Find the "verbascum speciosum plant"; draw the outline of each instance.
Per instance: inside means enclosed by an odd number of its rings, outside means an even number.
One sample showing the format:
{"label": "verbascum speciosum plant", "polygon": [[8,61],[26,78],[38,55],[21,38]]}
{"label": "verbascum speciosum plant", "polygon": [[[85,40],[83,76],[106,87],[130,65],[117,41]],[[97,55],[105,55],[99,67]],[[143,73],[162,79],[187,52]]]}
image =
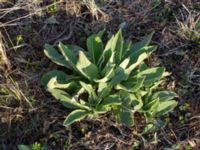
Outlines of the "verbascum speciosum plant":
{"label": "verbascum speciosum plant", "polygon": [[139,113],[145,117],[147,124],[173,110],[177,103],[174,99],[177,96],[175,92],[163,90],[158,92],[157,88],[166,75],[165,68],[161,67],[155,67],[151,68],[146,65],[145,60],[149,57],[151,53],[155,51],[157,47],[149,44],[151,40],[153,33],[150,34],[143,38],[143,40],[134,44],[125,42],[123,38],[121,28],[116,34],[111,37],[105,45],[102,40],[103,31],[92,35],[87,38],[87,51],[83,50],[84,49],[74,45],[65,45],[60,42],[57,49],[46,43],[44,52],[48,58],[58,65],[65,67],[72,70],[72,74],[69,75],[62,71],[53,70],[45,74],[42,78],[42,83],[50,93],[64,105],[68,109],[72,110],[65,119],[64,124],[66,126],[86,118],[96,118],[105,113],[110,113],[115,116],[117,121],[129,127],[134,126],[134,114]]}

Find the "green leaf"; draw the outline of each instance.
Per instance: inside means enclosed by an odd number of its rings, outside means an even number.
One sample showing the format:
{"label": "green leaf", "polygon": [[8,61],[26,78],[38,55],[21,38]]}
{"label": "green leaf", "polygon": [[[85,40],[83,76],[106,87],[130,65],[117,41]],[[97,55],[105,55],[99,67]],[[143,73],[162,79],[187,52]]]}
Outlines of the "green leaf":
{"label": "green leaf", "polygon": [[172,110],[176,107],[178,103],[174,100],[171,100],[167,101],[161,101],[157,109],[157,113],[156,114],[157,116],[161,116],[166,114]]}
{"label": "green leaf", "polygon": [[64,122],[64,124],[63,122],[64,126],[68,126],[75,122],[79,121],[85,118],[89,113],[86,111],[84,110],[79,109],[72,111],[67,117]]}
{"label": "green leaf", "polygon": [[141,77],[139,78],[138,78],[137,82],[131,89],[131,91],[136,92],[142,87],[145,79],[145,77]]}
{"label": "green leaf", "polygon": [[50,60],[57,64],[62,66],[67,67],[68,65],[67,61],[65,59],[62,55],[58,53],[56,49],[54,49],[51,45],[47,44],[45,44],[44,48],[45,46],[45,48],[44,52],[46,56],[50,59],[52,59]]}
{"label": "green leaf", "polygon": [[145,70],[149,68],[146,64],[147,63],[143,62],[140,64],[139,70],[140,72]]}
{"label": "green leaf", "polygon": [[[123,47],[122,54],[123,52],[122,57],[127,56],[125,55],[128,54],[130,49],[131,49],[132,45],[132,42],[127,42],[129,43],[123,42]],[[126,58],[127,57],[125,57],[125,58]]]}
{"label": "green leaf", "polygon": [[92,81],[95,79],[98,79],[99,77],[99,73],[98,69],[95,65],[91,63],[82,51],[80,51],[79,54],[78,62],[77,62],[76,66],[81,73],[87,78]]}
{"label": "green leaf", "polygon": [[73,52],[69,49],[67,45],[64,45],[61,41],[58,46],[59,47],[62,54],[65,58],[67,62],[68,61],[71,65],[72,62],[72,64],[76,64],[77,63],[77,59]]}
{"label": "green leaf", "polygon": [[79,103],[74,99],[66,92],[62,90],[58,89],[48,89],[48,90],[52,95],[53,96],[57,99],[61,101],[62,104],[66,107],[70,109],[74,109],[79,108],[83,109],[90,110],[88,107]]}
{"label": "green leaf", "polygon": [[143,85],[143,84],[145,77],[140,77],[139,79],[138,77],[136,84],[129,83],[127,86],[124,86],[123,84],[119,84],[116,86],[116,90],[117,88],[119,91],[119,89],[129,92],[137,92]]}
{"label": "green leaf", "polygon": [[140,64],[149,56],[145,53],[142,53],[138,58],[135,63],[132,64],[126,69],[126,73],[129,74]]}
{"label": "green leaf", "polygon": [[108,112],[110,109],[110,107],[106,105],[98,105],[95,109],[95,113],[99,114],[103,114]]}
{"label": "green leaf", "polygon": [[109,83],[101,82],[98,84],[98,92],[97,90],[98,94],[98,97],[101,98],[105,97],[105,96],[109,95],[112,89],[112,87],[107,84]]}
{"label": "green leaf", "polygon": [[76,45],[68,44],[65,45],[69,48],[68,49],[72,51],[75,55],[76,57],[79,53],[79,51],[83,51],[86,55],[87,56],[88,56],[88,52],[84,50],[84,49]]}
{"label": "green leaf", "polygon": [[32,149],[28,146],[24,145],[18,145],[18,149],[21,150],[30,150]]}
{"label": "green leaf", "polygon": [[155,93],[154,93],[152,97],[152,99],[159,98],[160,101],[167,101],[172,99],[176,97],[178,97],[178,96],[175,92],[169,91],[160,91]]}
{"label": "green leaf", "polygon": [[119,63],[121,61],[123,52],[123,43],[122,30],[120,29],[114,37],[112,44],[112,48],[111,49],[113,53],[115,50],[116,58],[115,56],[116,60],[116,63]]}
{"label": "green leaf", "polygon": [[83,83],[85,82],[80,81],[81,86],[88,92],[89,96],[91,99],[90,103],[93,104],[97,104],[98,102],[98,98],[91,84]]}
{"label": "green leaf", "polygon": [[49,89],[60,88],[58,89],[63,89],[67,90],[71,92],[75,91],[77,88],[80,88],[78,84],[76,84],[78,83],[74,81],[70,81],[62,83],[58,83],[57,78],[58,77],[55,77],[51,78],[52,79],[48,82],[47,86]]}
{"label": "green leaf", "polygon": [[104,105],[120,105],[121,104],[120,97],[117,95],[111,95],[109,96],[103,100],[101,104]]}
{"label": "green leaf", "polygon": [[126,58],[121,62],[122,63],[118,66],[124,69],[126,69],[130,61],[130,57]]}
{"label": "green leaf", "polygon": [[115,76],[111,79],[110,84],[112,86],[114,86],[123,81],[127,79],[128,77],[123,68],[117,68],[116,71]]}
{"label": "green leaf", "polygon": [[155,32],[151,32],[150,34],[144,37],[142,41],[138,42],[133,44],[132,48],[130,49],[130,53],[137,51],[146,46],[149,45],[150,41],[151,42],[152,37],[154,33]]}
{"label": "green leaf", "polygon": [[109,73],[108,71],[107,73],[103,78],[99,79],[96,80],[96,78],[94,81],[99,83],[100,82],[106,82],[111,79],[114,75],[114,65],[111,69],[110,67]]}
{"label": "green leaf", "polygon": [[155,82],[160,80],[163,76],[164,71],[165,73],[165,68],[161,67],[157,67],[153,68],[147,69],[143,71],[142,70],[139,74],[138,72],[138,76],[145,76],[145,80],[143,84],[144,86],[148,87],[155,83]]}
{"label": "green leaf", "polygon": [[59,48],[66,61],[68,62],[68,65],[69,63],[72,68],[73,70],[74,71],[78,73],[81,74],[81,73],[76,66],[78,60],[77,59],[75,55],[69,48],[69,47],[60,42],[59,44]]}
{"label": "green leaf", "polygon": [[104,33],[105,33],[105,29],[102,30],[97,33],[97,34],[101,39]]}
{"label": "green leaf", "polygon": [[120,122],[128,127],[132,127],[134,124],[133,117],[131,112],[124,109],[120,109],[119,115],[120,121]]}
{"label": "green leaf", "polygon": [[120,93],[121,103],[122,101],[122,106],[124,106],[127,110],[131,111],[135,111],[140,109],[143,105],[143,102],[142,101],[139,97],[135,96],[137,95],[126,91],[122,91],[121,89]]}
{"label": "green leaf", "polygon": [[87,38],[87,49],[88,49],[90,54],[92,57],[93,63],[96,64],[97,64],[98,61],[103,51],[103,43],[100,37],[101,36],[99,36],[95,34]]}
{"label": "green leaf", "polygon": [[102,58],[101,56],[99,63],[98,61],[98,66],[100,66],[100,68],[103,68],[108,61],[110,60],[111,63],[114,63],[116,60],[118,64],[119,62],[122,58],[123,43],[123,39],[121,29],[120,29],[117,34],[110,39],[106,45],[106,46],[102,54]]}
{"label": "green leaf", "polygon": [[137,51],[134,51],[130,54],[125,57],[130,57],[130,64],[134,64],[138,59],[138,58],[141,54],[146,53],[148,58],[150,54],[155,51],[157,47],[155,46],[146,46]]}
{"label": "green leaf", "polygon": [[103,69],[108,62],[108,61],[110,58],[112,54],[112,44],[114,37],[113,35],[112,38],[108,41],[102,54],[101,57],[100,57],[98,62],[97,65],[100,69]]}
{"label": "green leaf", "polygon": [[154,131],[156,129],[154,124],[150,123],[148,124],[147,125],[144,129],[142,133],[143,134],[144,134]]}
{"label": "green leaf", "polygon": [[80,81],[81,86],[90,94],[88,95],[96,95],[94,90],[91,84],[83,83],[85,82]]}
{"label": "green leaf", "polygon": [[157,98],[158,99],[154,99],[149,102],[143,106],[143,110],[149,112],[149,113],[153,112],[157,112],[156,111],[159,105],[159,99]]}
{"label": "green leaf", "polygon": [[98,91],[97,89],[98,95],[104,90],[104,87],[105,89],[108,85],[108,84],[104,82],[100,82],[99,84],[98,82]]}
{"label": "green leaf", "polygon": [[135,74],[135,76],[131,76],[126,80],[121,83],[121,84],[127,88],[130,88],[134,86],[137,82],[138,78],[139,78],[141,77],[137,77]]}
{"label": "green leaf", "polygon": [[111,70],[115,69],[116,65],[117,64],[113,64],[108,62],[104,68],[100,70],[102,70],[100,73],[101,76],[106,76],[110,71]]}
{"label": "green leaf", "polygon": [[41,79],[41,84],[46,87],[51,78],[56,77],[58,81],[64,82],[68,80],[69,79],[68,75],[61,71],[55,70],[51,70],[53,71],[50,71],[43,75]]}

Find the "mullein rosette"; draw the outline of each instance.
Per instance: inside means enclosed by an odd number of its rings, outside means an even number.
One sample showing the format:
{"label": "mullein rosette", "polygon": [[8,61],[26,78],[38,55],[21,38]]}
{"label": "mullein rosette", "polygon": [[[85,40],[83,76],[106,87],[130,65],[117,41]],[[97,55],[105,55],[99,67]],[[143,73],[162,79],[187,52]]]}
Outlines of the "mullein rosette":
{"label": "mullein rosette", "polygon": [[154,119],[159,118],[164,115],[173,110],[178,103],[173,99],[178,95],[171,91],[158,91],[157,88],[167,74],[164,67],[155,67],[151,68],[146,65],[145,60],[149,57],[151,53],[155,51],[157,47],[149,44],[152,38],[153,32],[148,35],[141,41],[133,44],[130,42],[125,42],[122,35],[122,31],[121,29],[109,39],[106,45],[102,42],[103,31],[92,35],[87,38],[87,47],[88,51],[86,51],[82,48],[74,45],[65,45],[60,42],[58,46],[59,50],[46,43],[44,52],[47,57],[56,64],[72,70],[72,74],[68,75],[62,71],[53,70],[43,75],[41,82],[46,89],[67,108],[72,110],[65,119],[64,124],[66,126],[88,117],[95,118],[101,115],[109,112],[113,114],[117,121],[129,127],[134,126],[134,113],[139,113],[144,115],[147,123],[152,123]]}

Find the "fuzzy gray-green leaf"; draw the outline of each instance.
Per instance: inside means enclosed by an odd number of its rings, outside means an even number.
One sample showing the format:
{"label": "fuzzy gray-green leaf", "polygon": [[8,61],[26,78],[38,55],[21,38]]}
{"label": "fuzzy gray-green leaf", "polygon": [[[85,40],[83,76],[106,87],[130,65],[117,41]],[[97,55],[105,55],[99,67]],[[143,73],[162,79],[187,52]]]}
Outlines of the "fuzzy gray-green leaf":
{"label": "fuzzy gray-green leaf", "polygon": [[154,33],[155,32],[151,32],[150,34],[144,37],[142,41],[135,43],[133,45],[130,50],[130,53],[137,51],[146,46],[150,43],[151,40]]}
{"label": "fuzzy gray-green leaf", "polygon": [[121,109],[119,113],[120,122],[125,125],[129,127],[133,126],[134,124],[134,122],[133,117],[131,112],[124,109]]}
{"label": "fuzzy gray-green leaf", "polygon": [[94,34],[87,38],[87,49],[88,49],[91,56],[94,64],[98,64],[97,63],[103,51],[103,43],[101,39],[98,35]]}
{"label": "fuzzy gray-green leaf", "polygon": [[64,57],[60,54],[59,54],[57,50],[50,45],[49,44],[45,44],[44,48],[45,46],[45,48],[44,52],[46,56],[50,59],[55,63],[62,66],[67,67],[68,65],[68,64]]}
{"label": "fuzzy gray-green leaf", "polygon": [[96,67],[93,63],[92,64],[89,60],[82,51],[79,52],[79,56],[76,66],[81,73],[87,78],[91,80],[98,79],[99,77],[99,72],[97,66]]}
{"label": "fuzzy gray-green leaf", "polygon": [[58,89],[48,89],[55,98],[61,101],[62,104],[66,107],[72,109],[80,108],[83,109],[88,109],[86,110],[90,109],[88,107],[81,104],[74,100],[75,101],[73,101],[71,96],[66,92],[62,90]]}
{"label": "fuzzy gray-green leaf", "polygon": [[50,71],[43,75],[41,79],[41,84],[46,87],[47,87],[47,85],[51,78],[56,77],[58,81],[66,82],[69,78],[69,76],[63,72],[61,71],[55,70],[51,70],[53,71]]}
{"label": "fuzzy gray-green leaf", "polygon": [[154,93],[152,97],[152,99],[157,98],[159,98],[160,101],[167,101],[172,99],[176,97],[178,97],[178,96],[175,92],[169,91],[161,91]]}
{"label": "fuzzy gray-green leaf", "polygon": [[156,68],[151,68],[144,70],[139,73],[138,72],[138,76],[145,76],[145,80],[143,84],[148,87],[153,84],[157,81],[159,81],[163,76],[164,71],[165,73],[165,69],[162,67],[154,67]]}
{"label": "fuzzy gray-green leaf", "polygon": [[156,115],[159,116],[160,116],[164,115],[172,110],[177,106],[177,102],[174,100],[170,100],[168,101],[163,101],[159,103],[159,106],[158,106]]}
{"label": "fuzzy gray-green leaf", "polygon": [[73,111],[67,116],[67,117],[64,122],[63,124],[66,126],[68,126],[75,122],[79,121],[85,118],[88,114],[88,112],[84,110],[78,109]]}

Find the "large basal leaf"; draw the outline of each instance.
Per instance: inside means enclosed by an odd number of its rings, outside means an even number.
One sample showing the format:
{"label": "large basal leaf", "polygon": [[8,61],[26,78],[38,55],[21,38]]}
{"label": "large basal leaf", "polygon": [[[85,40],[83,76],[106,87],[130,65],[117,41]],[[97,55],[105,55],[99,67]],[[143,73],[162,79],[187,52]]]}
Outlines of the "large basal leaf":
{"label": "large basal leaf", "polygon": [[98,64],[97,63],[103,51],[103,43],[101,39],[98,35],[94,34],[87,38],[87,49],[88,49],[91,56],[94,64]]}
{"label": "large basal leaf", "polygon": [[133,52],[137,51],[146,46],[149,45],[150,42],[154,33],[155,32],[151,32],[150,34],[144,37],[142,41],[135,43],[134,43],[129,52],[129,54]]}
{"label": "large basal leaf", "polygon": [[[122,59],[123,49],[123,40],[121,28],[116,35],[112,36],[110,40],[107,43],[100,59],[99,60],[98,64],[99,68],[104,68],[106,64],[107,64],[109,60],[113,60],[110,62],[113,63],[116,61],[118,62]],[[115,55],[111,58],[113,59],[109,58],[113,55]]]}
{"label": "large basal leaf", "polygon": [[122,68],[117,68],[115,71],[115,76],[111,79],[110,84],[110,86],[114,86],[127,79],[128,77],[128,75],[126,74],[124,69]]}
{"label": "large basal leaf", "polygon": [[71,96],[69,94],[62,90],[58,89],[48,89],[48,90],[52,95],[53,96],[57,99],[60,100],[63,105],[68,108],[73,109],[79,108],[88,110],[90,109],[86,106],[79,103],[75,100],[73,100]]}
{"label": "large basal leaf", "polygon": [[142,100],[138,97],[137,97],[135,93],[131,93],[126,91],[120,91],[120,97],[122,102],[122,106],[126,107],[126,108],[130,110],[128,111],[133,111],[140,110],[143,105],[143,104]]}
{"label": "large basal leaf", "polygon": [[137,80],[137,82],[131,89],[132,92],[137,92],[143,85],[145,78],[146,77],[139,77]]}
{"label": "large basal leaf", "polygon": [[80,88],[80,87],[77,82],[73,81],[74,80],[62,83],[59,83],[57,79],[57,77],[52,77],[54,78],[50,78],[52,79],[48,82],[47,87],[49,89],[59,88],[60,89],[64,89],[70,92],[72,92]]}
{"label": "large basal leaf", "polygon": [[125,57],[130,57],[130,64],[134,64],[137,60],[140,55],[144,53],[146,53],[148,56],[158,48],[155,46],[146,46],[137,51],[135,51]]}
{"label": "large basal leaf", "polygon": [[46,87],[51,78],[56,77],[58,81],[65,82],[69,79],[69,76],[63,72],[61,71],[55,70],[51,70],[53,71],[50,71],[43,75],[41,79],[41,84]]}
{"label": "large basal leaf", "polygon": [[148,87],[150,86],[161,79],[163,76],[164,71],[165,73],[165,68],[161,67],[157,67],[153,68],[147,69],[143,71],[138,73],[138,76],[145,76],[145,80],[143,84],[144,86]]}
{"label": "large basal leaf", "polygon": [[155,93],[154,93],[152,97],[152,99],[159,98],[160,101],[167,101],[172,99],[176,97],[178,97],[178,96],[175,92],[169,91],[160,91]]}
{"label": "large basal leaf", "polygon": [[105,64],[109,62],[110,63],[114,63],[118,64],[122,58],[123,43],[123,39],[121,29],[120,29],[116,35],[112,36],[112,37],[108,42],[102,55],[102,57],[100,61],[101,61],[101,63],[100,67],[102,68],[106,65]]}
{"label": "large basal leaf", "polygon": [[85,56],[89,56],[87,51],[86,51],[82,48],[76,45],[68,44],[65,45],[69,48],[67,49],[69,49],[76,55],[74,56],[78,56],[79,52],[80,51],[82,51],[87,55]]}
{"label": "large basal leaf", "polygon": [[103,69],[108,62],[108,61],[110,58],[112,54],[112,44],[114,37],[113,35],[112,37],[107,43],[101,56],[99,59],[98,63],[97,64],[98,68]]}
{"label": "large basal leaf", "polygon": [[95,113],[99,114],[103,114],[108,112],[110,109],[111,108],[107,105],[98,105],[95,109]]}
{"label": "large basal leaf", "polygon": [[132,87],[137,83],[138,78],[135,74],[135,76],[130,76],[132,77],[128,76],[130,77],[125,81],[121,82],[121,86],[122,85],[127,88],[128,88],[128,89]]}
{"label": "large basal leaf", "polygon": [[120,105],[122,103],[120,99],[119,95],[111,95],[107,97],[102,101],[101,105],[102,104],[103,105]]}
{"label": "large basal leaf", "polygon": [[126,85],[128,86],[126,86],[122,84],[118,84],[116,87],[116,89],[118,89],[119,91],[119,89],[129,92],[137,92],[143,85],[143,83],[145,79],[145,77],[139,77],[141,78],[137,78],[137,82],[134,84],[130,83]]}
{"label": "large basal leaf", "polygon": [[98,91],[97,89],[98,96],[99,98],[103,98],[110,94],[110,93],[112,89],[112,87],[107,84],[109,83],[104,82],[100,82],[98,85]]}
{"label": "large basal leaf", "polygon": [[77,58],[74,54],[68,47],[69,46],[64,45],[61,41],[58,46],[59,47],[62,54],[68,62],[73,63],[71,64],[76,64],[77,62]]}
{"label": "large basal leaf", "polygon": [[123,52],[123,43],[122,30],[120,29],[114,37],[112,44],[112,52],[116,51],[115,52],[115,56],[117,65],[120,61],[121,61]]}
{"label": "large basal leaf", "polygon": [[159,116],[165,115],[166,114],[171,111],[177,106],[177,102],[174,100],[170,100],[168,101],[162,101],[158,104],[160,105],[158,106],[156,115]]}
{"label": "large basal leaf", "polygon": [[120,96],[122,103],[121,107],[122,106],[124,107],[131,112],[139,111],[143,105],[143,104],[142,100],[138,97],[137,97],[135,93],[131,93],[126,91],[120,91],[121,95],[120,93],[121,96]]}
{"label": "large basal leaf", "polygon": [[63,126],[68,126],[75,122],[79,121],[83,119],[89,114],[88,111],[83,110],[79,109],[72,111],[66,118],[63,124],[65,125]]}
{"label": "large basal leaf", "polygon": [[85,82],[80,81],[81,86],[87,91],[89,95],[89,99],[88,100],[91,105],[96,105],[98,102],[98,98],[91,84],[83,83]]}
{"label": "large basal leaf", "polygon": [[137,61],[132,64],[132,62],[126,70],[126,73],[129,75],[133,70],[145,60],[148,56],[146,53],[142,53],[138,58],[139,59],[135,60]]}
{"label": "large basal leaf", "polygon": [[149,68],[145,62],[142,62],[139,67],[139,72],[143,71]]}
{"label": "large basal leaf", "polygon": [[75,71],[77,73],[82,74],[78,69],[76,66],[77,62],[78,61],[76,56],[75,55],[71,50],[70,48],[69,50],[69,47],[60,42],[59,44],[59,48],[66,61],[69,63],[67,64],[71,64],[70,65],[74,72]]}
{"label": "large basal leaf", "polygon": [[94,80],[94,81],[99,83],[100,82],[107,82],[108,81],[113,77],[115,73],[114,72],[114,65],[111,69],[111,67],[107,69],[109,69],[109,71],[108,73],[106,69],[105,71],[106,73],[104,77],[100,79],[95,80],[97,79]]}
{"label": "large basal leaf", "polygon": [[67,62],[63,56],[57,52],[58,51],[51,46],[52,45],[46,44],[45,43],[45,47],[44,45],[45,48],[44,52],[46,56],[50,59],[55,63],[62,66],[67,67],[68,67],[68,63]]}
{"label": "large basal leaf", "polygon": [[104,77],[105,76],[110,72],[110,70],[115,68],[116,66],[116,64],[113,64],[108,62],[104,68],[102,69],[101,70],[100,75]]}
{"label": "large basal leaf", "polygon": [[156,112],[157,109],[159,105],[159,99],[157,98],[158,99],[154,99],[149,102],[143,106],[143,110],[150,113],[152,112]]}
{"label": "large basal leaf", "polygon": [[132,42],[127,42],[129,43],[123,42],[123,47],[122,54],[122,58],[124,58],[129,52],[132,46]]}
{"label": "large basal leaf", "polygon": [[79,54],[78,62],[77,62],[76,66],[81,73],[87,78],[90,80],[99,79],[99,73],[98,69],[95,65],[91,63],[82,51],[80,51]]}
{"label": "large basal leaf", "polygon": [[132,112],[126,110],[122,108],[122,110],[121,108],[119,114],[120,122],[128,127],[130,127],[134,125],[134,120],[133,119]]}
{"label": "large basal leaf", "polygon": [[119,67],[124,68],[122,69],[126,69],[130,61],[130,57],[125,58],[120,64]]}

